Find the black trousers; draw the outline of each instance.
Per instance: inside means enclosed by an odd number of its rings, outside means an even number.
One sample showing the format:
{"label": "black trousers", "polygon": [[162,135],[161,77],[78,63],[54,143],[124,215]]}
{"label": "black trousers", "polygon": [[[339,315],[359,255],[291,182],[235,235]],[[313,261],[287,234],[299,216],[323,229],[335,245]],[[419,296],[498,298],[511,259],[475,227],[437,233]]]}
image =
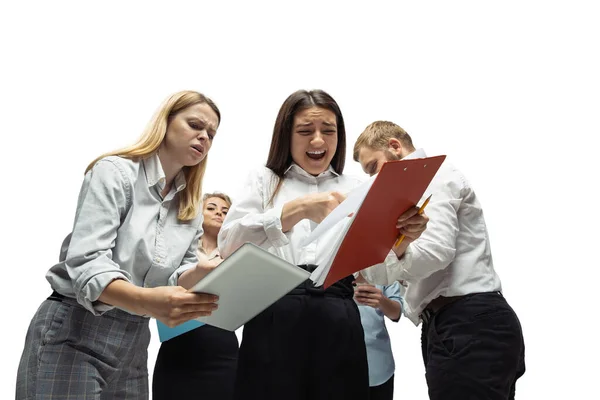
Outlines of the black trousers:
{"label": "black trousers", "polygon": [[373,386],[369,388],[370,395],[369,400],[393,400],[394,384],[394,374],[386,382],[382,384],[377,386]]}
{"label": "black trousers", "polygon": [[240,350],[234,399],[249,400],[322,400],[367,400],[369,393],[368,368],[364,335],[358,309],[353,299],[352,276],[336,283],[326,290],[315,288],[307,281],[248,322],[244,327]]}
{"label": "black trousers", "polygon": [[442,308],[434,314],[422,326],[422,348],[430,399],[459,400],[497,400],[514,399],[516,380],[525,373],[524,350],[524,342],[520,323],[514,311],[499,292],[491,292],[468,295]]}
{"label": "black trousers", "polygon": [[237,362],[238,348],[238,342],[235,333],[208,325],[200,327],[162,343],[158,354],[153,376],[152,389],[152,399],[157,400],[185,400],[189,399],[202,400],[229,400],[233,398],[233,392]]}

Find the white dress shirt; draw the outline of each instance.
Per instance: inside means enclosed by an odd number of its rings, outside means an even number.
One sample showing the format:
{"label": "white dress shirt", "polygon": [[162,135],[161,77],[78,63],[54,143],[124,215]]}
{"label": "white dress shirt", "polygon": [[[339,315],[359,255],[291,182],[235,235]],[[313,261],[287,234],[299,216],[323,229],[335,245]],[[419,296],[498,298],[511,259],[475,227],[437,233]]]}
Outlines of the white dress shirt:
{"label": "white dress shirt", "polygon": [[[302,246],[302,242],[318,224],[307,219],[301,220],[287,232],[282,232],[281,217],[284,204],[304,195],[321,192],[336,191],[346,194],[360,184],[361,180],[355,177],[336,173],[331,166],[326,171],[315,177],[309,174],[293,162],[284,175],[284,179],[279,191],[271,204],[269,201],[278,181],[277,177],[269,168],[261,167],[251,172],[240,194],[228,212],[218,236],[218,246],[222,257],[226,257],[246,242],[251,242],[295,265],[308,264],[318,265],[325,260],[345,226],[345,223],[338,223],[319,238],[306,246]],[[394,275],[403,264],[394,256],[394,260],[368,268],[372,270],[391,268],[394,272],[379,271],[378,276],[383,276],[385,281],[389,275]]]}
{"label": "white dress shirt", "polygon": [[309,174],[294,162],[285,173],[283,182],[279,191],[273,200],[272,204],[268,204],[277,183],[277,177],[269,168],[261,167],[251,172],[240,195],[237,196],[224,221],[218,236],[218,245],[221,255],[225,258],[246,242],[251,242],[295,265],[306,264],[318,264],[324,260],[340,232],[337,225],[317,240],[304,247],[300,243],[317,225],[308,219],[301,220],[287,232],[282,231],[281,218],[282,210],[285,203],[307,194],[330,191],[348,192],[360,184],[358,179],[342,174],[337,174],[332,167],[315,177]]}
{"label": "white dress shirt", "polygon": [[[420,201],[433,194],[425,212],[429,219],[427,228],[421,236],[411,244],[405,258],[409,259],[402,264],[393,278],[404,281],[406,285],[404,296],[404,314],[416,325],[420,324],[419,316],[429,303],[439,296],[457,296],[480,292],[501,291],[501,282],[494,269],[489,239],[482,209],[472,188],[462,173],[445,160]],[[426,158],[425,152],[419,149],[403,159]],[[389,256],[387,262],[394,263]]]}

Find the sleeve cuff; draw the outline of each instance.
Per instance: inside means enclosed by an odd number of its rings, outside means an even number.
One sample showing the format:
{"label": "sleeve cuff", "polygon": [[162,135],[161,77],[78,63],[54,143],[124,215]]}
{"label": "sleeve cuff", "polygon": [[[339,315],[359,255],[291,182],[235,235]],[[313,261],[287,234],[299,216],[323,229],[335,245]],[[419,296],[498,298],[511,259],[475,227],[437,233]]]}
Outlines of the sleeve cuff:
{"label": "sleeve cuff", "polygon": [[405,276],[406,270],[412,263],[412,253],[409,247],[405,252],[400,259],[397,256],[393,251],[390,251],[383,263],[372,266],[361,271],[366,280],[373,284],[388,285],[392,284],[394,281],[407,280]]}
{"label": "sleeve cuff", "polygon": [[397,320],[393,321],[395,322],[398,322],[401,318],[402,314],[406,313],[405,312],[405,302],[402,296],[397,299],[393,299],[394,301],[398,301],[400,303],[401,309],[400,315]]}
{"label": "sleeve cuff", "polygon": [[266,235],[268,239],[271,243],[273,247],[281,247],[287,245],[289,242],[289,240],[282,230],[281,216],[283,207],[283,205],[280,205],[269,210],[265,212],[264,217],[263,224]]}
{"label": "sleeve cuff", "polygon": [[84,287],[77,294],[77,302],[96,316],[99,316],[116,307],[99,301],[98,299],[106,287],[115,280],[120,279],[131,282],[130,278],[125,273],[115,272],[107,272],[98,274],[88,280]]}
{"label": "sleeve cuff", "polygon": [[399,259],[392,251],[394,257],[387,257],[385,262],[389,272],[388,272],[392,281],[409,281],[413,278],[408,271],[409,271],[412,264],[413,255],[410,245]]}
{"label": "sleeve cuff", "polygon": [[389,285],[388,278],[387,269],[385,263],[381,263],[367,268],[360,271],[360,272],[367,281],[372,284],[385,285]]}

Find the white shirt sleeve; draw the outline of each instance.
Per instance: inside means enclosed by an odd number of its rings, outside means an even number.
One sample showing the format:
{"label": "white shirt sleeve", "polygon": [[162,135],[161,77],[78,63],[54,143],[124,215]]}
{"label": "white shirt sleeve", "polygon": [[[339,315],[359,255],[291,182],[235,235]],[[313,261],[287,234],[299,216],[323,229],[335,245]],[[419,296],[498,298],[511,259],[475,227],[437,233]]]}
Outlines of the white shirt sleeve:
{"label": "white shirt sleeve", "polygon": [[262,247],[281,247],[288,244],[289,240],[282,230],[281,216],[283,205],[265,210],[264,204],[270,195],[270,191],[265,188],[264,181],[270,179],[269,171],[266,167],[251,173],[244,186],[240,196],[237,196],[224,221],[218,236],[218,247],[221,255],[224,259],[247,241]]}
{"label": "white shirt sleeve", "polygon": [[466,189],[465,183],[461,177],[457,180],[455,175],[452,179],[445,180],[435,185],[432,198],[426,210],[429,220],[427,228],[420,237],[409,245],[411,253],[411,262],[402,267],[398,279],[412,282],[426,278],[435,272],[444,269],[454,260],[456,253],[456,242],[459,231],[458,211]]}
{"label": "white shirt sleeve", "polygon": [[397,280],[401,281],[414,282],[426,278],[435,272],[444,269],[454,260],[456,253],[456,239],[459,232],[458,210],[464,196],[464,192],[469,190],[461,176],[452,175],[451,179],[441,180],[432,185],[433,195],[426,209],[426,213],[429,218],[428,227],[419,238],[410,244],[402,257],[398,259],[393,251],[390,252],[383,263],[372,266],[362,271],[363,276],[370,282],[374,284],[388,285]]}
{"label": "white shirt sleeve", "polygon": [[393,251],[390,251],[383,263],[377,264],[360,271],[366,280],[373,284],[384,285],[390,285],[399,280],[402,280],[402,274],[405,269],[409,268],[412,260],[412,255],[410,245],[400,259],[397,256]]}

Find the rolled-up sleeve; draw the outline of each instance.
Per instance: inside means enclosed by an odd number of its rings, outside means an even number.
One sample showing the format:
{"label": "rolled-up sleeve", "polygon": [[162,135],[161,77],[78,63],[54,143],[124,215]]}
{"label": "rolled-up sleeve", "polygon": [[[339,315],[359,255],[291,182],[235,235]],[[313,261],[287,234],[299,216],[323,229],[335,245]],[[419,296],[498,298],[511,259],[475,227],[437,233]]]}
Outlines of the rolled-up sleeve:
{"label": "rolled-up sleeve", "polygon": [[401,308],[401,311],[397,319],[389,319],[394,322],[398,322],[400,320],[401,316],[405,309],[404,300],[401,295],[400,289],[401,285],[397,280],[390,285],[383,286],[383,295],[389,299],[396,302],[400,304]]}
{"label": "rolled-up sleeve", "polygon": [[401,304],[402,306],[403,301],[400,290],[400,284],[397,280],[390,285],[388,285],[384,286],[383,294],[388,298],[397,302]]}
{"label": "rolled-up sleeve", "polygon": [[251,172],[246,181],[241,194],[237,196],[224,221],[218,236],[218,247],[223,258],[227,257],[243,244],[249,242],[262,247],[281,247],[289,244],[289,239],[282,230],[281,215],[283,206],[276,207],[265,210],[264,201],[266,193],[263,182],[265,180],[263,174],[269,174],[265,168]]}
{"label": "rolled-up sleeve", "polygon": [[79,197],[73,230],[71,235],[66,257],[64,261],[66,270],[72,282],[75,295],[78,302],[95,315],[99,315],[114,307],[97,301],[106,286],[116,279],[131,281],[131,276],[112,260],[112,254],[118,229],[131,201],[131,183],[119,165],[108,159],[102,159],[86,175]]}

